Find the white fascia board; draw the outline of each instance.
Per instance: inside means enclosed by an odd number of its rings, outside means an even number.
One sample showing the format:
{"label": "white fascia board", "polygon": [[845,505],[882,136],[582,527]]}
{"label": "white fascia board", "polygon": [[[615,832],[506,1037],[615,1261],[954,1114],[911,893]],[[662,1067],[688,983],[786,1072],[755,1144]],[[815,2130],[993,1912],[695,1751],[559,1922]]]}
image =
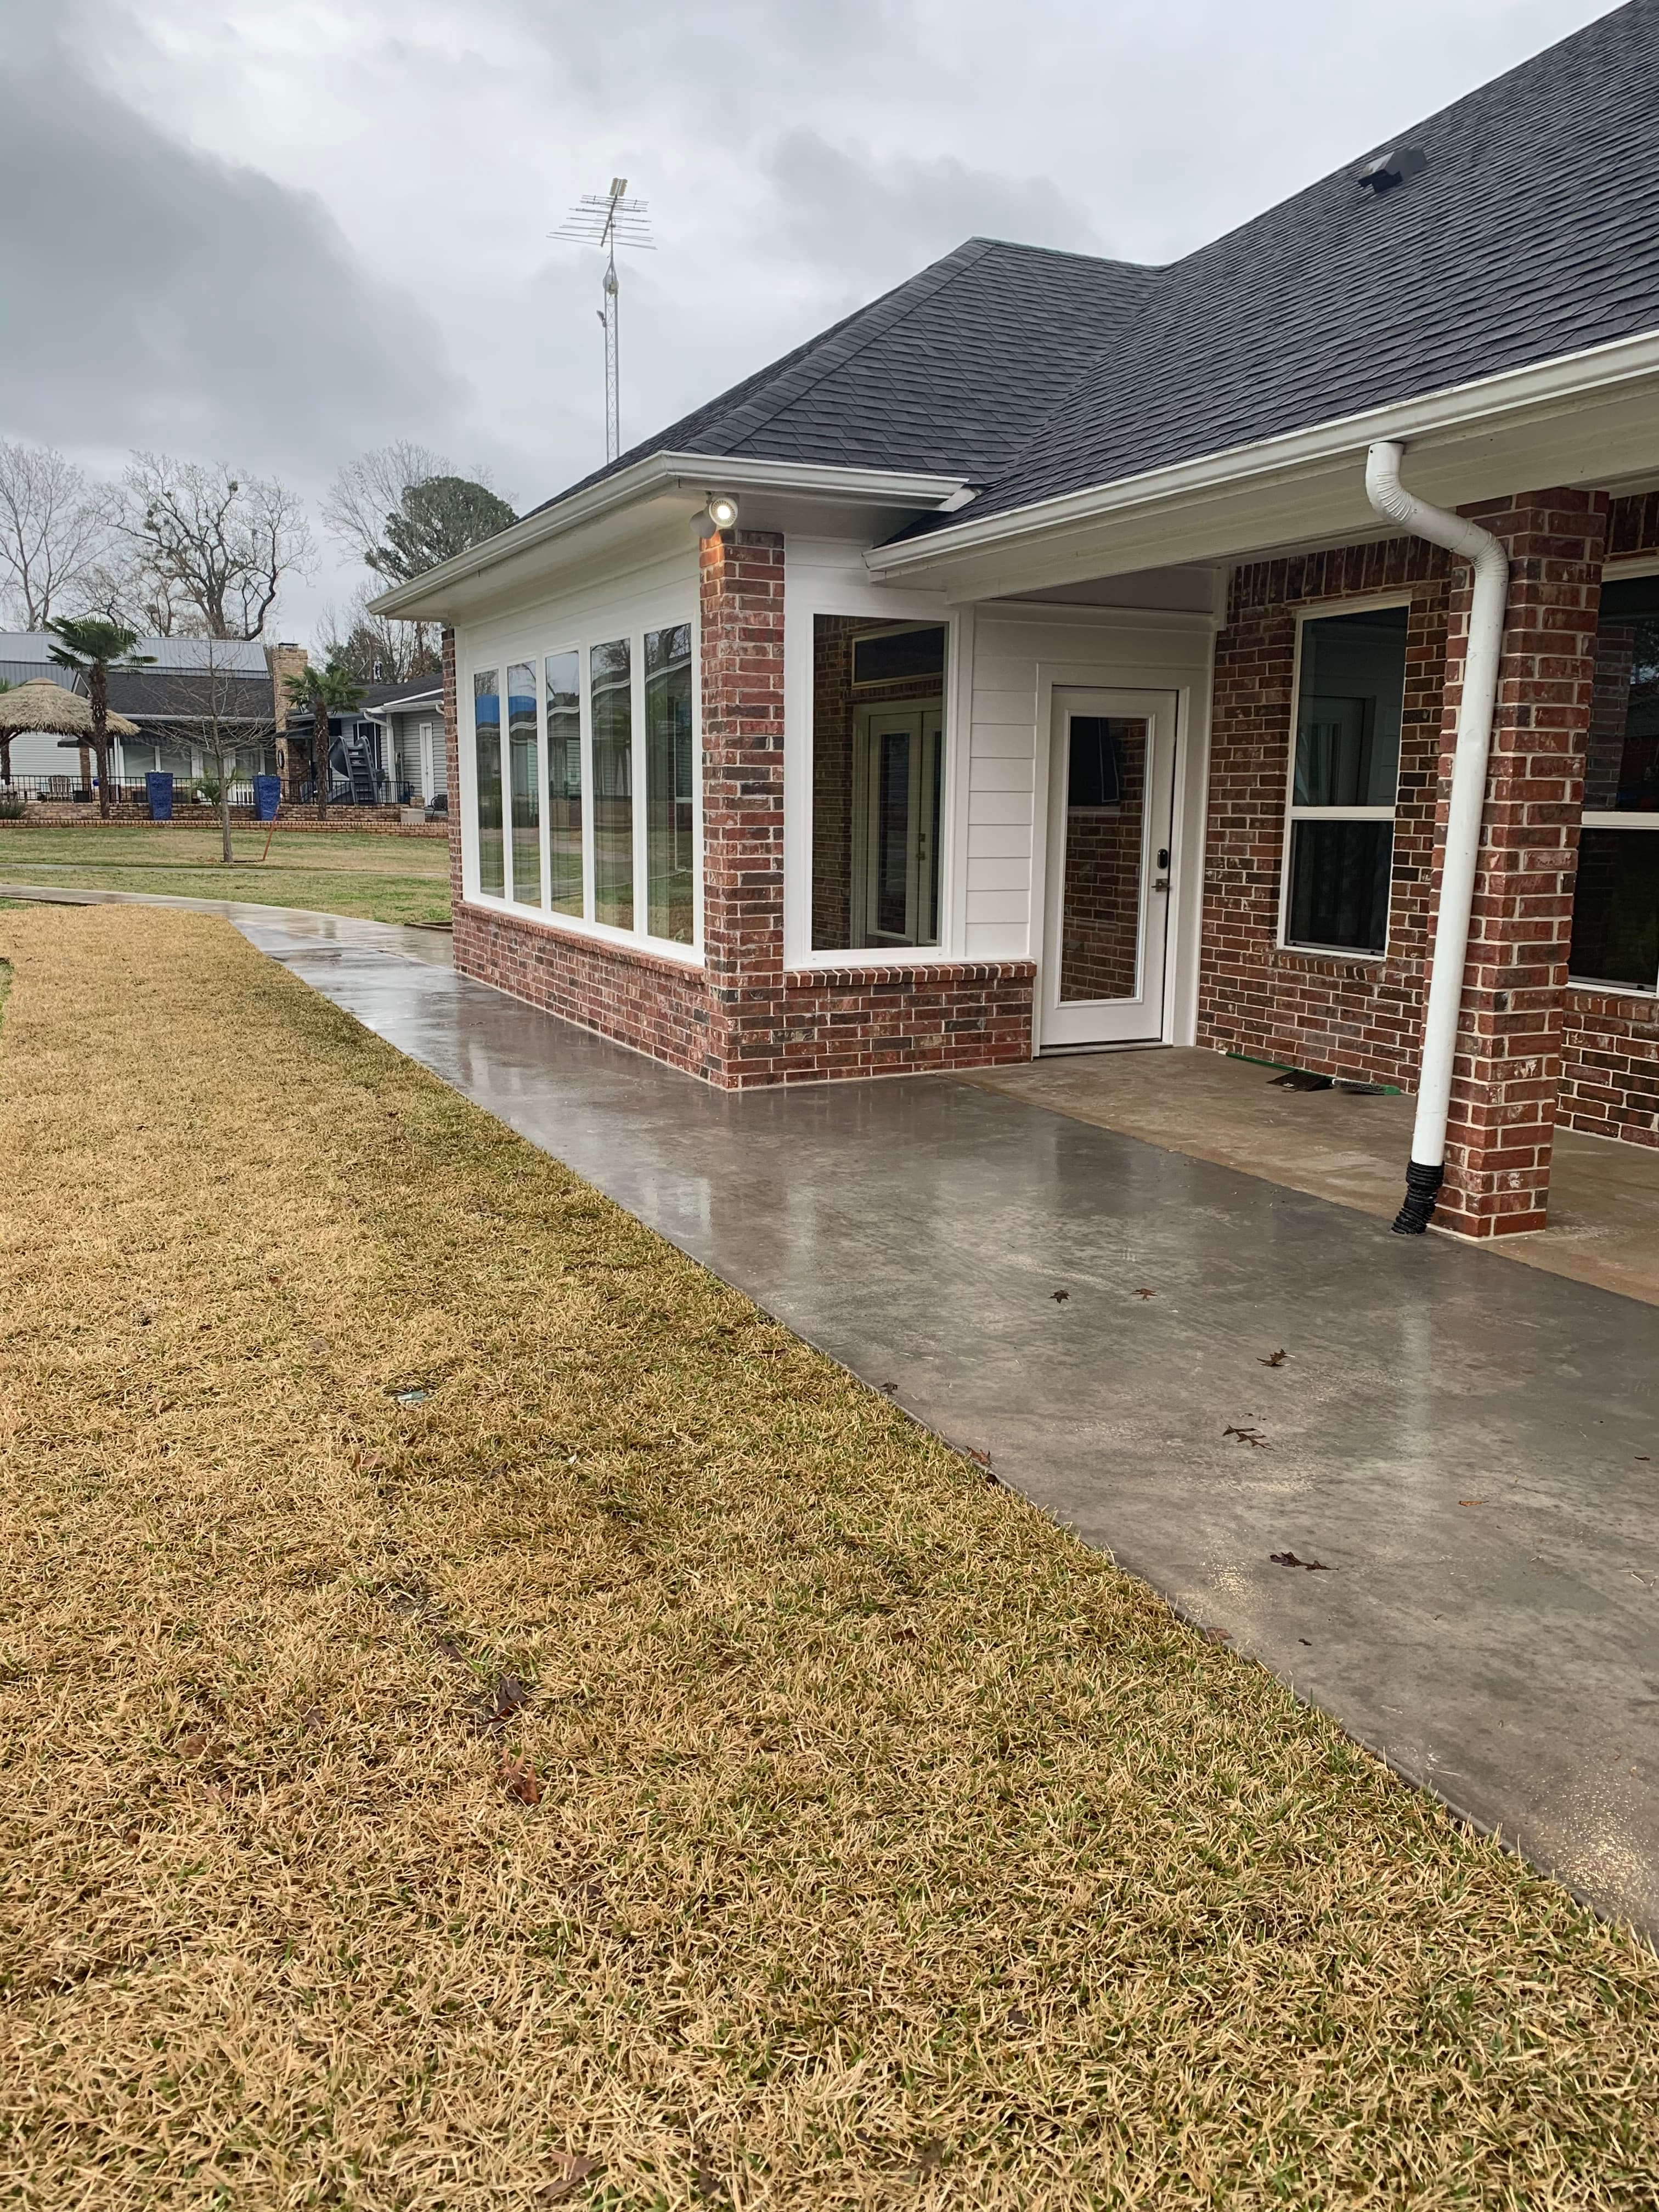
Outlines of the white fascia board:
{"label": "white fascia board", "polygon": [[[1242,491],[1322,471],[1384,438],[1412,447],[1519,429],[1643,385],[1659,386],[1659,331],[1650,332],[1349,416],[1004,513],[957,523],[923,538],[870,549],[864,560],[873,576],[897,580],[978,556],[1031,554],[1072,532],[1099,529],[1212,500],[1222,490]],[[1218,556],[1239,548],[1217,545]]]}
{"label": "white fascia board", "polygon": [[375,615],[402,618],[429,617],[453,588],[638,504],[678,491],[777,494],[795,500],[819,500],[913,512],[941,507],[964,488],[961,477],[674,453],[655,453],[569,498],[526,516],[472,550],[376,597],[368,605]]}

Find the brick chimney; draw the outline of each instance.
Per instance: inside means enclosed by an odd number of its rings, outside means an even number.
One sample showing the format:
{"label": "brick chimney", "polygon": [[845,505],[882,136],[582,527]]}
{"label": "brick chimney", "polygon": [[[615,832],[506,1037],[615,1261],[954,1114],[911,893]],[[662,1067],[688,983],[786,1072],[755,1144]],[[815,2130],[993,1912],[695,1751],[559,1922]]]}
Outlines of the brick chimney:
{"label": "brick chimney", "polygon": [[273,690],[274,719],[277,775],[287,783],[290,772],[285,734],[290,706],[284,680],[290,676],[303,674],[308,665],[307,649],[295,642],[285,641],[264,647]]}

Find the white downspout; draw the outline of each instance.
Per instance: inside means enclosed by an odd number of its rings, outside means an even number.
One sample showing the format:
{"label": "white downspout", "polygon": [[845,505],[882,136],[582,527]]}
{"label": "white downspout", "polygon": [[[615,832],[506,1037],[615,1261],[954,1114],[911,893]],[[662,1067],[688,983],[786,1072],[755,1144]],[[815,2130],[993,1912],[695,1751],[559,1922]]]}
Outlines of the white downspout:
{"label": "white downspout", "polygon": [[1456,733],[1444,853],[1406,1200],[1393,1225],[1396,1234],[1422,1234],[1432,1213],[1444,1173],[1446,1132],[1508,589],[1509,563],[1500,542],[1474,523],[1416,499],[1400,482],[1402,445],[1380,441],[1368,448],[1365,482],[1370,503],[1377,514],[1473,563],[1474,578]]}

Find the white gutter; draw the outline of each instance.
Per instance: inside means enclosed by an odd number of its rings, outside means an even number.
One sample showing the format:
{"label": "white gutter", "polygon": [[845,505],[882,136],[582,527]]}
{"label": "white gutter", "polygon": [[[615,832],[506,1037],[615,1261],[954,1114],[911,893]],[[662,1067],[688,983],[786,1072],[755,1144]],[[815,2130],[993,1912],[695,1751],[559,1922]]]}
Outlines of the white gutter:
{"label": "white gutter", "polygon": [[1387,441],[1373,444],[1368,453],[1364,486],[1374,510],[1383,517],[1474,564],[1474,578],[1458,716],[1443,870],[1406,1200],[1393,1225],[1396,1234],[1423,1234],[1443,1180],[1447,1126],[1508,589],[1509,562],[1497,538],[1464,518],[1417,500],[1400,482],[1403,446]]}
{"label": "white gutter", "polygon": [[1230,448],[998,514],[968,519],[916,538],[873,548],[864,556],[873,576],[897,581],[973,553],[1018,551],[1088,525],[1109,525],[1224,490],[1343,465],[1358,449],[1382,439],[1423,440],[1498,428],[1576,411],[1584,400],[1659,379],[1659,331],[1635,336]]}
{"label": "white gutter", "polygon": [[944,507],[965,488],[962,477],[667,452],[653,454],[573,495],[532,513],[481,544],[377,597],[368,605],[377,614],[396,617],[431,600],[433,596],[620,510],[664,493],[687,489],[701,498],[715,490],[848,501],[911,512]]}

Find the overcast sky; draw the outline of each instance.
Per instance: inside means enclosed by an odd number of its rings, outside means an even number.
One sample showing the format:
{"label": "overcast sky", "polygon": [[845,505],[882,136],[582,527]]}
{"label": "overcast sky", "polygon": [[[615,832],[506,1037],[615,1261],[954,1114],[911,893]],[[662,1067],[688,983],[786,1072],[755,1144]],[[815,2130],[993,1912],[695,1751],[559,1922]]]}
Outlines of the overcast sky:
{"label": "overcast sky", "polygon": [[[0,435],[57,444],[100,471],[138,446],[286,476],[318,507],[337,467],[368,447],[411,437],[482,468],[521,511],[605,458],[597,255],[548,240],[568,205],[620,173],[649,204],[658,251],[630,257],[623,278],[623,439],[631,443],[975,233],[1158,263],[1209,240],[1607,10],[1595,0],[1390,0],[1385,8],[1277,0],[7,0],[0,76]],[[315,583],[290,595],[281,628],[298,635],[356,577],[328,549]]]}

